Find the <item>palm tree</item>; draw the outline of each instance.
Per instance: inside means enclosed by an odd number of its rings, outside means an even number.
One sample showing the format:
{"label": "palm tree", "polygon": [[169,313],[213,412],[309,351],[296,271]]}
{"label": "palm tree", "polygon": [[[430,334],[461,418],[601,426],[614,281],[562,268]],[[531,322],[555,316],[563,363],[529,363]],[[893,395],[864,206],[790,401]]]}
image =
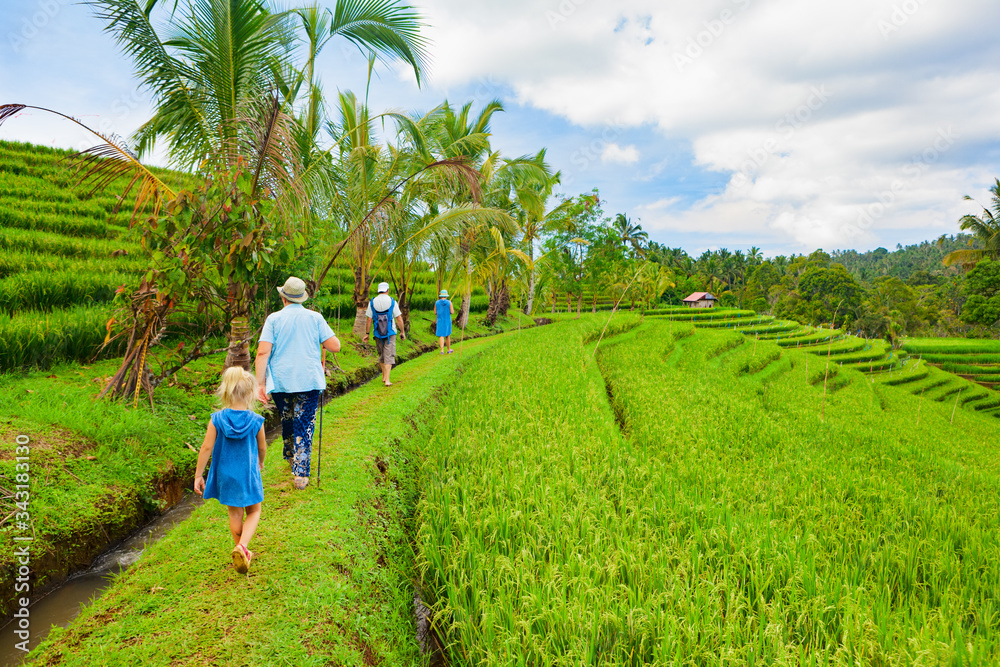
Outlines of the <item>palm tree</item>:
{"label": "palm tree", "polygon": [[340,123],[330,127],[339,155],[333,173],[333,186],[329,192],[328,221],[337,227],[342,240],[331,247],[329,260],[313,281],[319,287],[343,250],[349,249],[354,275],[353,298],[356,310],[353,332],[359,336],[363,335],[370,287],[374,276],[397,247],[404,252],[403,245],[392,245],[393,233],[401,241],[396,229],[401,218],[427,220],[429,228],[409,226],[416,235],[430,235],[434,228],[457,217],[461,220],[494,220],[504,216],[473,203],[450,207],[451,218],[412,209],[420,203],[434,207],[440,202],[459,198],[459,192],[468,191],[471,199],[477,202],[482,199],[477,172],[461,158],[440,160],[429,152],[426,134],[428,120],[388,114],[400,124],[399,146],[383,146],[373,140],[373,122],[366,107],[349,91],[340,94]]}
{"label": "palm tree", "polygon": [[521,243],[526,251],[528,260],[527,269],[526,301],[523,314],[531,316],[533,308],[536,284],[536,271],[534,265],[535,244],[541,236],[551,225],[553,220],[564,213],[572,202],[565,200],[550,210],[546,211],[546,206],[555,186],[560,184],[561,173],[552,174],[550,167],[545,162],[545,149],[536,154],[534,159],[543,173],[522,177],[514,186],[516,201],[523,215],[521,223]]}
{"label": "palm tree", "polygon": [[197,166],[221,141],[234,137],[233,125],[240,105],[283,80],[296,53],[295,17],[301,19],[308,49],[300,82],[285,87],[297,93],[305,82],[308,102],[305,120],[315,130],[320,102],[313,66],[320,49],[334,36],[343,37],[366,52],[385,58],[400,58],[412,66],[418,80],[427,57],[425,40],[419,35],[421,21],[411,9],[393,0],[339,0],[331,16],[311,7],[297,14],[272,11],[261,0],[189,0],[187,16],[176,17],[177,1],[173,5],[170,35],[163,39],[153,25],[152,12],[161,0],[90,0],[90,4],[132,62],[142,85],[152,92],[156,106],[153,116],[135,134],[138,156],[148,154],[159,140],[167,140],[172,163],[180,167]]}
{"label": "palm tree", "polygon": [[642,244],[648,242],[649,238],[647,232],[643,231],[640,224],[633,224],[629,218],[623,213],[618,213],[612,225],[617,234],[620,242],[624,245],[632,248],[634,256],[639,257],[643,255],[643,251]]}
{"label": "palm tree", "polygon": [[[995,183],[991,188],[992,211],[984,205],[983,212],[980,216],[968,215],[963,216],[960,221],[960,230],[965,231],[971,231],[974,239],[983,244],[982,248],[970,248],[952,251],[942,259],[945,266],[959,265],[964,269],[971,269],[980,261],[985,258],[995,259],[1000,258],[1000,179],[996,179]],[[972,197],[966,195],[964,199],[972,201]]]}

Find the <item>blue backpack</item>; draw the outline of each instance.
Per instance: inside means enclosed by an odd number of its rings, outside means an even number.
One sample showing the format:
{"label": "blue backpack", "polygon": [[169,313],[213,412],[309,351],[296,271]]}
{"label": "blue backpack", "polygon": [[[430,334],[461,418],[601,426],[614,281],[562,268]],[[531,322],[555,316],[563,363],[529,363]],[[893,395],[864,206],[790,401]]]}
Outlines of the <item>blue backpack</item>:
{"label": "blue backpack", "polygon": [[390,305],[387,311],[377,311],[374,307],[374,298],[370,303],[373,315],[373,334],[375,338],[386,339],[395,334],[392,324],[393,320],[392,314],[395,307],[395,302],[390,296]]}

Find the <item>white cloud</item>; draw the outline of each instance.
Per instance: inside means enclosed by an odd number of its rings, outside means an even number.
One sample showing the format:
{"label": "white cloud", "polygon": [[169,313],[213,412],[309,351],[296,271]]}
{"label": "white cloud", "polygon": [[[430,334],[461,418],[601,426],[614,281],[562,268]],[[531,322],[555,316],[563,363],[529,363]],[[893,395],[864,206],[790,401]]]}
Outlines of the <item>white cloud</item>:
{"label": "white cloud", "polygon": [[[955,232],[957,218],[968,209],[961,195],[981,191],[1000,170],[993,152],[981,148],[995,145],[995,119],[1000,111],[1000,75],[994,68],[1000,49],[986,35],[969,32],[968,25],[994,25],[1000,20],[1000,4],[975,0],[941,1],[849,0],[837,3],[805,3],[794,0],[719,0],[703,3],[665,3],[654,0],[621,0],[613,4],[573,0],[517,0],[499,5],[451,0],[425,0],[428,13],[436,24],[436,77],[450,85],[484,76],[507,83],[519,101],[558,115],[581,127],[645,127],[667,140],[690,140],[695,167],[730,177],[728,187],[670,215],[644,203],[664,198],[661,190],[650,198],[639,186],[632,191],[633,200],[615,206],[644,211],[654,229],[756,232],[805,248],[874,244],[879,230],[916,228]],[[934,149],[942,131],[952,137],[945,150]],[[604,160],[619,156],[617,145],[606,145]]]}
{"label": "white cloud", "polygon": [[616,143],[608,143],[602,152],[601,157],[602,162],[628,165],[635,164],[639,161],[640,157],[638,149],[633,145],[629,145],[623,147]]}

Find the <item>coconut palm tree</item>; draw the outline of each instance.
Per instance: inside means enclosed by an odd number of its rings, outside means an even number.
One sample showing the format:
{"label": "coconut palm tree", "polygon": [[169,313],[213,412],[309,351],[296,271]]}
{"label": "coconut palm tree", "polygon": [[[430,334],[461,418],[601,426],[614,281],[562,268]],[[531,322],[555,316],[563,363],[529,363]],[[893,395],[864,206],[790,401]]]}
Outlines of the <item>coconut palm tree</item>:
{"label": "coconut palm tree", "polygon": [[313,65],[320,50],[332,37],[342,37],[366,52],[384,58],[400,58],[412,66],[418,81],[426,59],[426,41],[420,36],[421,20],[411,9],[394,0],[339,0],[331,15],[312,7],[296,13],[274,11],[262,0],[188,0],[186,14],[177,14],[179,2],[175,0],[165,36],[154,27],[153,14],[160,0],[90,0],[90,4],[132,62],[138,79],[153,95],[155,109],[153,117],[141,126],[134,137],[139,157],[149,153],[159,140],[166,140],[171,161],[178,167],[197,166],[221,141],[234,137],[233,122],[242,103],[281,81],[290,61],[296,58],[297,37],[295,19],[302,23],[307,51],[300,83],[289,87],[297,92],[305,85],[307,125],[318,117],[319,100]]}
{"label": "coconut palm tree", "polygon": [[571,204],[570,200],[565,200],[546,212],[548,201],[551,197],[554,187],[560,183],[561,175],[558,171],[554,175],[545,160],[545,152],[544,148],[533,158],[541,173],[537,174],[525,173],[514,185],[514,196],[521,215],[521,244],[528,257],[527,271],[526,300],[523,313],[530,316],[533,309],[537,273],[534,266],[535,245],[543,233],[549,229],[553,220],[562,215]]}
{"label": "coconut palm tree", "polygon": [[[970,215],[963,216],[960,221],[960,230],[972,232],[973,238],[982,244],[983,248],[971,248],[956,250],[951,252],[942,259],[945,266],[958,265],[967,270],[972,268],[980,261],[985,258],[995,259],[1000,258],[1000,179],[996,179],[995,183],[990,189],[991,195],[991,208],[983,207],[983,212],[980,216]],[[964,199],[972,201],[972,197],[966,195]]]}
{"label": "coconut palm tree", "polygon": [[[340,122],[329,129],[339,149],[330,198],[329,220],[338,225],[343,240],[331,249],[331,257],[314,282],[318,287],[343,250],[348,248],[354,270],[355,335],[363,335],[370,287],[374,277],[397,250],[406,253],[410,243],[422,242],[437,230],[460,239],[471,230],[486,229],[494,225],[516,230],[516,224],[505,211],[483,206],[482,176],[464,156],[445,157],[432,152],[434,144],[429,135],[441,113],[438,109],[418,119],[388,113],[399,125],[398,143],[394,145],[381,145],[373,139],[373,119],[369,117],[367,108],[350,92],[340,94]],[[412,232],[409,236],[398,231],[400,223]]]}
{"label": "coconut palm tree", "polygon": [[648,243],[649,238],[647,232],[643,231],[640,224],[633,224],[629,218],[623,213],[618,213],[615,218],[612,225],[616,232],[621,243],[632,248],[634,256],[639,257],[643,255],[643,243]]}

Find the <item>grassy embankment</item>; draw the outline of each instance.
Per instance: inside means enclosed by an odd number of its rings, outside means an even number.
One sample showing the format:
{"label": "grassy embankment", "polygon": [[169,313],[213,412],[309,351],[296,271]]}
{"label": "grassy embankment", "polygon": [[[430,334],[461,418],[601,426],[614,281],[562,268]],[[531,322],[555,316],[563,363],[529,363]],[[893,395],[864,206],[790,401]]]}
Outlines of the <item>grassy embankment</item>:
{"label": "grassy embankment", "polygon": [[[105,360],[86,366],[65,363],[49,370],[0,375],[0,537],[0,611],[4,611],[14,597],[14,535],[32,534],[35,539],[32,545],[32,586],[35,591],[88,565],[97,554],[123,537],[149,517],[176,502],[187,487],[214,400],[214,392],[223,359],[221,355],[193,363],[169,383],[157,389],[155,411],[142,401],[137,409],[115,402],[93,400],[103,383],[114,371],[118,360]],[[336,392],[378,375],[373,348],[350,344],[350,335],[341,333],[346,346],[336,360],[341,370],[334,373],[329,385]],[[15,438],[20,435],[30,438],[31,530],[20,531],[15,520]],[[398,358],[403,361],[435,347],[438,340],[429,333],[432,313],[413,312],[411,334],[406,341],[398,341]],[[470,338],[491,333],[472,316],[467,334]],[[516,313],[498,324],[496,331],[519,327]],[[527,318],[522,318],[523,327],[534,324]],[[458,348],[460,332],[453,343]]]}
{"label": "grassy embankment", "polygon": [[224,508],[210,500],[151,549],[65,631],[58,629],[33,657],[36,665],[146,664],[417,665],[421,660],[414,630],[413,586],[410,578],[412,553],[404,532],[406,519],[411,516],[417,487],[417,454],[409,445],[412,423],[432,420],[433,396],[452,383],[482,351],[498,345],[500,338],[466,341],[463,353],[443,357],[430,353],[395,369],[391,389],[374,382],[334,400],[325,410],[322,490],[312,484],[303,492],[293,492],[278,440],[270,445],[265,467],[265,498],[260,528],[252,546],[258,556],[248,576],[237,575],[229,559],[230,540]]}
{"label": "grassy embankment", "polygon": [[[831,363],[832,383],[823,364],[806,352],[719,331],[694,330],[690,325],[647,322],[641,330],[608,342],[599,356],[602,377],[580,343],[585,332],[546,331],[485,353],[480,373],[463,376],[418,445],[428,452],[417,549],[421,580],[455,664],[732,664],[938,665],[991,663],[1000,659],[997,601],[1000,516],[995,489],[999,480],[995,421],[887,386],[888,374],[871,381],[861,373]],[[603,400],[606,380],[617,413]]]}
{"label": "grassy embankment", "polygon": [[[138,276],[148,267],[136,235],[127,228],[132,210],[126,203],[118,213],[119,202],[115,195],[123,190],[128,179],[118,179],[103,193],[91,195],[86,188],[76,187],[79,177],[66,159],[71,152],[21,143],[0,141],[0,372],[16,368],[46,366],[65,360],[90,360],[106,336],[105,325],[112,313],[111,301],[118,287],[137,284]],[[154,168],[154,172],[173,188],[190,187],[191,176]],[[113,345],[105,350],[105,357],[120,353],[120,347]]]}

